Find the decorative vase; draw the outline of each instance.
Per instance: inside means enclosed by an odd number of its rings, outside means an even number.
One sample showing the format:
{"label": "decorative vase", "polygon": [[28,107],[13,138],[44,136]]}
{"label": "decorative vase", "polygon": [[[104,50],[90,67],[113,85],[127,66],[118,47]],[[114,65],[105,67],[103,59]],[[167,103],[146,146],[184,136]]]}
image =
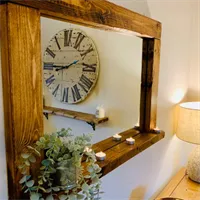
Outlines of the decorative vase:
{"label": "decorative vase", "polygon": [[65,164],[58,167],[61,168],[57,170],[56,175],[56,185],[58,185],[66,187],[66,189],[71,189],[75,188],[77,183],[80,172],[79,168],[74,164],[74,159],[68,159],[70,160],[66,160]]}
{"label": "decorative vase", "polygon": [[187,168],[187,172],[190,179],[198,183],[200,183],[200,145],[197,145],[190,155],[188,162]]}

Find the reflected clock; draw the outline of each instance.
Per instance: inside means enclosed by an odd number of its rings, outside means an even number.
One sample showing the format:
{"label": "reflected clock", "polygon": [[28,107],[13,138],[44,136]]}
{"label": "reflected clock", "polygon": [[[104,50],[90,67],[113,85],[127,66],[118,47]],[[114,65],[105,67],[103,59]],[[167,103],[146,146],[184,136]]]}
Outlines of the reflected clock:
{"label": "reflected clock", "polygon": [[90,94],[96,83],[98,79],[100,65],[99,64],[99,60],[98,53],[93,40],[82,31],[78,29],[73,29],[71,28],[62,30],[55,34],[49,42],[47,47],[45,50],[43,58],[43,72],[44,82],[48,88],[50,92],[55,98],[61,102],[65,103],[74,104],[82,101]]}

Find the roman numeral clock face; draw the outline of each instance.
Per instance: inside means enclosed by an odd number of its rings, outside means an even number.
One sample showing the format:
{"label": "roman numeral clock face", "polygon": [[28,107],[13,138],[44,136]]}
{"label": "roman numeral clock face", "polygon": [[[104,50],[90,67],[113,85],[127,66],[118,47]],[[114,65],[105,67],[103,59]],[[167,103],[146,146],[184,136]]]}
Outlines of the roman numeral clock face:
{"label": "roman numeral clock face", "polygon": [[95,85],[98,78],[99,70],[99,62],[98,55],[97,51],[93,42],[85,33],[80,30],[74,29],[66,29],[57,33],[50,41],[48,46],[45,51],[43,59],[43,64],[44,80],[46,85],[53,96],[60,101],[64,103],[71,103],[69,104],[77,103],[84,100],[91,91]]}

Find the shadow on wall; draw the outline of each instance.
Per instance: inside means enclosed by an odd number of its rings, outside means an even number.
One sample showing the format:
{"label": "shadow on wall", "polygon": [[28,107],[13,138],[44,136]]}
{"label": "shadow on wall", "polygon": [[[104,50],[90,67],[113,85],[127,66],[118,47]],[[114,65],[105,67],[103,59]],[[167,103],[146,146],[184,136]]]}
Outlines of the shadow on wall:
{"label": "shadow on wall", "polygon": [[129,198],[129,200],[144,200],[146,191],[146,188],[144,186],[140,186],[132,190],[131,194]]}

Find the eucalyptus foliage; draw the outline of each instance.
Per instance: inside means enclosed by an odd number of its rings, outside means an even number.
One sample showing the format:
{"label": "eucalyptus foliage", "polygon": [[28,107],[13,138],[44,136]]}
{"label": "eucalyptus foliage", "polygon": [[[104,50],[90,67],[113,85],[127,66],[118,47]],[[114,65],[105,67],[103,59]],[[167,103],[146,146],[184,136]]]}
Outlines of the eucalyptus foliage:
{"label": "eucalyptus foliage", "polygon": [[[26,151],[21,154],[21,164],[18,166],[23,176],[19,182],[22,186],[24,193],[29,193],[31,200],[52,200],[56,199],[63,200],[96,200],[100,199],[99,194],[100,185],[101,183],[99,179],[101,169],[96,162],[95,154],[93,150],[89,151],[86,151],[86,147],[91,148],[91,135],[85,135],[74,137],[73,136],[70,129],[61,129],[63,130],[50,134],[51,135],[46,134],[42,137],[32,146],[27,146]],[[33,178],[30,173],[32,167],[37,160],[40,161],[40,169],[37,170],[37,176]],[[87,174],[83,174],[84,170],[81,161],[85,159]],[[42,161],[40,156],[44,154],[44,158]]]}

